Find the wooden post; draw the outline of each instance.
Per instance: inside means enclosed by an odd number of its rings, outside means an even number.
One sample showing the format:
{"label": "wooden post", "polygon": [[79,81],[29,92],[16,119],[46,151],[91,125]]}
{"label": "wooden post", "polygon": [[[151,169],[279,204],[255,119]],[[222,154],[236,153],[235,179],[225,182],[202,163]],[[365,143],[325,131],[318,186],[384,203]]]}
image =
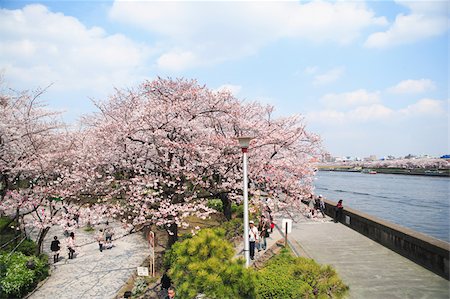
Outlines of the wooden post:
{"label": "wooden post", "polygon": [[287,249],[288,242],[287,244],[288,240],[288,236],[287,238],[288,232],[288,224],[286,221],[285,226],[285,246]]}

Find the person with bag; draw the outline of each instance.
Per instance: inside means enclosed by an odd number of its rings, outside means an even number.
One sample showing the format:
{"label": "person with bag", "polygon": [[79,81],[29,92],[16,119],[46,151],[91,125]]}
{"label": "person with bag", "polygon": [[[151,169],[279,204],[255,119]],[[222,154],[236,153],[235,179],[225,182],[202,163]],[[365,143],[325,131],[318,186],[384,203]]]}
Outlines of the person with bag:
{"label": "person with bag", "polygon": [[249,233],[249,242],[250,256],[251,260],[254,260],[255,250],[256,241],[257,243],[259,240],[259,236],[258,229],[254,226],[254,222],[250,220],[249,225],[250,226]]}
{"label": "person with bag", "polygon": [[67,247],[69,251],[69,259],[73,259],[74,258],[75,248],[76,247],[74,237],[74,233],[72,232],[70,232],[69,237],[67,241]]}
{"label": "person with bag", "polygon": [[261,214],[260,219],[258,226],[258,230],[261,240],[259,244],[259,246],[258,251],[267,249],[267,243],[266,238],[270,236],[269,231],[269,224],[265,218],[265,216]]}
{"label": "person with bag", "polygon": [[55,264],[59,259],[60,245],[60,242],[57,237],[58,236],[54,236],[54,240],[51,243],[51,244],[50,248],[53,254],[53,259]]}

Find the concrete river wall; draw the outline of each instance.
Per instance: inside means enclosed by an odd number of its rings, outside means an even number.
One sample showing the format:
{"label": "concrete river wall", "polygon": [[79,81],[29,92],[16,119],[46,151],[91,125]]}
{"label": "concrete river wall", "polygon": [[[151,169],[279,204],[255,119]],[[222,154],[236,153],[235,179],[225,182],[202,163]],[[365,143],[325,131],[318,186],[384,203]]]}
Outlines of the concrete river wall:
{"label": "concrete river wall", "polygon": [[[449,280],[449,266],[450,244],[446,242],[439,240],[381,219],[344,206],[339,222],[362,234],[384,246],[441,276]],[[335,202],[328,200],[324,200],[326,207],[326,214],[332,217],[335,217]]]}

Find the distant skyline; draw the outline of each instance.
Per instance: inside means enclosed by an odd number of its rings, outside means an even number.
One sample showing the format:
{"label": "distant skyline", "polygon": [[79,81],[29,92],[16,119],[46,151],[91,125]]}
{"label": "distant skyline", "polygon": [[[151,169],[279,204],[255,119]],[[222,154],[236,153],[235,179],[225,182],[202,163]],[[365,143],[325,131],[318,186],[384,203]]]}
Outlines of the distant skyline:
{"label": "distant skyline", "polygon": [[182,77],[196,80],[211,89],[229,88],[238,98],[275,105],[278,116],[300,114],[305,117],[308,130],[321,135],[325,148],[332,156],[405,156],[409,154],[439,156],[449,153],[449,1],[205,1],[65,1],[0,1],[0,70],[4,75],[6,86],[19,90],[50,86],[43,98],[51,109],[64,111],[63,119],[74,124],[81,115],[96,111],[91,99],[101,100],[114,93],[114,88],[127,88],[158,77]]}

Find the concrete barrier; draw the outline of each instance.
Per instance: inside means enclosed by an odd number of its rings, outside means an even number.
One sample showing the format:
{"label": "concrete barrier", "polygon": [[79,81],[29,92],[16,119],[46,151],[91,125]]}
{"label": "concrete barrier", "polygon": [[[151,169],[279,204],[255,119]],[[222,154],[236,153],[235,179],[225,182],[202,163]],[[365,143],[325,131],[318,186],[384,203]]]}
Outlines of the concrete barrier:
{"label": "concrete barrier", "polygon": [[[449,266],[450,244],[415,231],[403,227],[378,218],[350,208],[346,208],[344,203],[344,207],[341,218],[339,222],[360,233],[420,265],[441,276],[449,280]],[[334,218],[335,214],[335,202],[328,200],[324,200],[326,208],[326,214]]]}

